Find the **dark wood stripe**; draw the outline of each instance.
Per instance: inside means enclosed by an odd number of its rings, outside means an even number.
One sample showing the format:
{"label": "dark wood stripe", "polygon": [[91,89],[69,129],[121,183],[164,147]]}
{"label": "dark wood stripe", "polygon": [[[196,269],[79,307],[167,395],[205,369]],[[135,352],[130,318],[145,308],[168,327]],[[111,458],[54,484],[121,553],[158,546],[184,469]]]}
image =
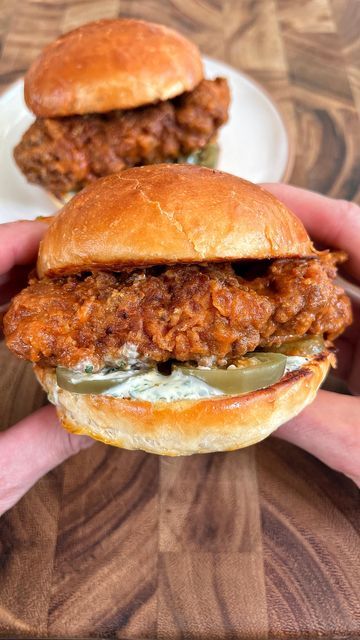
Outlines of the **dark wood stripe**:
{"label": "dark wood stripe", "polygon": [[[272,441],[263,443],[257,447],[257,453],[264,550],[266,587],[270,633],[277,637],[282,633],[287,637],[301,637],[308,634],[314,637],[321,634],[340,637],[346,627],[349,637],[358,631],[360,618],[360,588],[358,568],[358,531],[360,523],[359,496],[350,483],[324,466],[319,470],[319,463],[310,456],[285,443]],[[341,495],[347,487],[347,513],[351,512],[351,523],[335,505],[330,487],[335,488],[335,477],[340,487],[334,492]],[[288,488],[287,492],[282,491],[283,482]]]}
{"label": "dark wood stripe", "polygon": [[98,633],[110,634],[115,627],[123,633],[138,634],[145,617],[150,628],[154,630],[156,626],[157,593],[158,505],[159,462],[157,457],[137,452],[127,452],[96,445],[85,453],[88,459],[86,479],[88,483],[84,490],[84,476],[78,481],[78,468],[71,460],[65,465],[64,498],[59,524],[58,543],[55,554],[51,604],[49,608],[49,628],[54,635],[62,633],[64,619],[71,616],[73,620],[73,631],[79,634],[87,634],[90,627]]}
{"label": "dark wood stripe", "polygon": [[[217,637],[221,628],[226,637],[233,637],[241,622],[244,637],[260,637],[267,625],[267,614],[264,593],[262,550],[254,450],[249,449],[233,453],[197,456],[161,461],[160,550],[161,554],[159,582],[159,609],[158,626],[160,637],[175,637],[182,632],[188,638],[204,637]],[[255,611],[256,602],[257,629],[251,627],[251,618]]]}
{"label": "dark wood stripe", "polygon": [[60,468],[47,475],[10,511],[5,514],[0,520],[0,636],[6,638],[15,633],[30,637],[47,634],[48,620],[48,609],[51,592],[53,561],[57,537],[60,500],[62,489],[63,470]]}

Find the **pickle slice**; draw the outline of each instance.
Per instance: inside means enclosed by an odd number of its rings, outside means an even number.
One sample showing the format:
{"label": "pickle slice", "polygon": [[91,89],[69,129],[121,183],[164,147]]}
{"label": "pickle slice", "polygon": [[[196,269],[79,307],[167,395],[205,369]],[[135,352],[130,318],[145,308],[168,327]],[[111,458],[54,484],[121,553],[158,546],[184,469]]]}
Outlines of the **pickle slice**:
{"label": "pickle slice", "polygon": [[202,369],[194,367],[179,365],[174,365],[174,369],[179,369],[185,374],[201,379],[211,386],[224,392],[229,395],[250,392],[270,386],[280,380],[284,373],[287,359],[285,355],[278,353],[273,353],[257,352],[256,355],[247,358],[249,361],[248,366],[244,365],[237,368],[219,369],[221,368],[207,369]]}
{"label": "pickle slice", "polygon": [[325,349],[325,345],[323,337],[318,335],[314,335],[312,336],[306,336],[302,338],[289,341],[284,343],[278,347],[271,347],[272,351],[277,353],[281,353],[287,355],[306,356],[310,356],[315,355],[324,351]]}
{"label": "pickle slice", "polygon": [[198,165],[203,166],[210,168],[216,168],[218,160],[219,154],[219,146],[215,143],[209,143],[204,147],[194,152],[188,156],[183,156],[178,159],[178,163],[185,163]]}
{"label": "pickle slice", "polygon": [[[212,369],[203,369],[179,364],[173,365],[172,370],[177,370],[190,377],[194,377],[203,381],[213,388],[230,395],[244,393],[267,387],[277,382],[284,374],[287,359],[286,355],[279,353],[272,353],[258,352],[252,356],[242,358],[238,365],[225,369],[216,368]],[[106,373],[88,374],[81,373],[58,366],[56,372],[58,386],[73,393],[84,394],[103,394],[126,381],[131,377],[143,374],[145,370],[115,371]],[[167,379],[170,381],[171,376]]]}
{"label": "pickle slice", "polygon": [[70,392],[82,394],[100,394],[117,386],[129,378],[144,372],[131,370],[127,371],[117,371],[105,374],[86,374],[78,373],[63,367],[57,367],[56,372],[58,386]]}

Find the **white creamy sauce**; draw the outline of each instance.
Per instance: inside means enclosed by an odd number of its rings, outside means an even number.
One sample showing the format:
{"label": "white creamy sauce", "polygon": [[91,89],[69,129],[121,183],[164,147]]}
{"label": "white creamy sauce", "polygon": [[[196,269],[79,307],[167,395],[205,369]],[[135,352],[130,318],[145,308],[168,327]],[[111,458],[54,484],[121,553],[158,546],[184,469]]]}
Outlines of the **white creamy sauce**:
{"label": "white creamy sauce", "polygon": [[[111,395],[116,397],[140,399],[152,402],[161,401],[170,401],[190,399],[194,400],[224,395],[224,392],[209,385],[205,382],[193,376],[184,375],[180,370],[174,370],[170,376],[163,376],[155,370],[151,370],[144,373],[128,378],[117,386],[105,392],[104,395]],[[295,356],[288,356],[284,374],[301,368],[310,358]]]}
{"label": "white creamy sauce", "polygon": [[309,361],[309,357],[293,356],[287,356],[287,358],[284,375],[295,370],[299,369]]}
{"label": "white creamy sauce", "polygon": [[[105,362],[108,367],[131,369],[132,367],[145,368],[148,366],[146,360],[139,360],[139,354],[136,345],[127,341],[117,352],[116,356],[108,357],[105,358]],[[96,361],[95,363],[90,360],[82,360],[74,367],[74,371],[81,373],[86,372],[88,368],[91,373],[92,368],[96,368]]]}
{"label": "white creamy sauce", "polygon": [[[188,400],[194,400],[225,395],[222,391],[211,386],[204,381],[193,376],[185,375],[179,369],[175,370],[168,376],[164,376],[154,369],[141,371],[132,369],[122,371],[102,372],[89,375],[80,373],[75,371],[71,379],[72,384],[79,384],[85,380],[103,380],[108,376],[119,380],[119,384],[105,391],[100,395],[105,395],[122,398],[130,398],[152,402],[163,401]],[[288,356],[285,369],[284,375],[300,368],[309,361],[310,357]],[[128,351],[129,359],[136,356],[130,346]]]}
{"label": "white creamy sauce", "polygon": [[110,359],[106,359],[107,365],[112,366],[123,366],[132,367],[138,363],[139,355],[136,345],[132,343],[126,342],[119,350],[117,357]]}
{"label": "white creamy sauce", "polygon": [[101,381],[106,380],[107,377],[113,379],[119,380],[119,384],[122,384],[125,380],[138,374],[138,371],[129,369],[130,370],[123,370],[113,371],[109,373],[102,371],[98,372],[94,374],[87,374],[74,371],[74,373],[69,379],[70,383],[75,385],[83,383],[85,381]]}
{"label": "white creamy sauce", "polygon": [[109,395],[117,397],[144,400],[152,402],[197,399],[223,395],[223,392],[212,387],[203,381],[192,376],[185,375],[179,370],[173,371],[171,375],[165,376],[155,370],[151,370],[129,378],[125,381],[105,392],[104,395]]}
{"label": "white creamy sauce", "polygon": [[89,367],[90,371],[93,367],[93,363],[89,360],[81,360],[83,361],[79,361],[76,366],[73,367],[74,372],[81,374],[87,370]]}

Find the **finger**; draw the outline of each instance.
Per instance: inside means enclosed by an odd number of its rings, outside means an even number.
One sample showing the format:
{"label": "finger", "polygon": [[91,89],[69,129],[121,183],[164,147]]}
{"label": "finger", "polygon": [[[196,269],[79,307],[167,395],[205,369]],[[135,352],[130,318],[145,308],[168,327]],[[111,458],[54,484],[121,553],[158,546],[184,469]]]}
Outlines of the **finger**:
{"label": "finger", "polygon": [[360,245],[360,207],[354,203],[343,200],[332,199],[322,195],[285,184],[264,184],[264,188],[271,192],[302,220],[311,237],[327,247],[333,247],[345,250],[349,257],[347,268],[356,279],[360,281],[360,253],[358,249]]}
{"label": "finger", "polygon": [[359,398],[324,391],[320,391],[312,404],[296,417],[278,429],[274,434],[278,437],[297,445],[315,456],[327,465],[351,478],[360,487],[360,423],[359,419],[360,403]]}
{"label": "finger", "polygon": [[19,221],[17,222],[0,224],[0,243],[1,247],[0,258],[0,274],[6,273],[16,265],[26,265],[35,262],[40,241],[44,233],[48,226],[47,224],[39,221]]}
{"label": "finger", "polygon": [[24,419],[12,428],[0,433],[0,515],[13,506],[42,476],[68,458],[81,450],[90,446],[94,442],[91,438],[70,434],[61,427],[57,419],[55,409],[50,406],[46,406]]}

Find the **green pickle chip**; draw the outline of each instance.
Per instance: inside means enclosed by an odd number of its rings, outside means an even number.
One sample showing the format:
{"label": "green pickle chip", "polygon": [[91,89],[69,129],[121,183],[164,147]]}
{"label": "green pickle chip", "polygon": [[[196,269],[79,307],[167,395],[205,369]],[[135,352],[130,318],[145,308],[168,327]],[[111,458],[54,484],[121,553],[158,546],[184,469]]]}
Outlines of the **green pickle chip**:
{"label": "green pickle chip", "polygon": [[211,386],[222,391],[226,394],[230,395],[254,391],[271,385],[277,382],[284,374],[286,363],[286,356],[279,353],[269,353],[261,352],[247,358],[249,362],[239,367],[223,369],[218,368],[210,369],[201,369],[196,367],[177,365],[173,369],[180,369],[184,374],[192,376],[202,380]]}
{"label": "green pickle chip", "polygon": [[[173,366],[173,371],[179,370],[185,375],[202,380],[212,387],[224,392],[224,394],[236,394],[249,392],[269,386],[278,381],[284,374],[286,362],[286,356],[279,353],[266,353],[260,352],[242,359],[241,366],[224,369],[217,368],[211,369],[204,369],[178,364]],[[80,374],[62,367],[58,367],[56,372],[58,386],[73,393],[86,394],[101,394],[112,389],[134,375],[140,375],[144,371],[116,371],[103,376],[96,374]]]}
{"label": "green pickle chip", "polygon": [[316,355],[324,351],[325,345],[323,337],[316,335],[311,336],[306,336],[302,338],[289,341],[284,343],[278,347],[272,347],[272,350],[277,353],[282,353],[286,355],[305,356],[309,356]]}
{"label": "green pickle chip", "polygon": [[129,378],[142,372],[140,371],[122,371],[116,372],[112,375],[101,376],[94,374],[78,374],[72,370],[61,367],[57,367],[56,372],[58,386],[70,392],[82,394],[101,394],[117,386]]}
{"label": "green pickle chip", "polygon": [[[273,385],[281,379],[285,371],[287,356],[312,356],[323,351],[325,346],[322,336],[305,336],[307,337],[287,342],[269,352],[264,351],[251,353],[238,360],[236,364],[226,368],[203,368],[175,362],[172,366],[172,371],[181,371],[184,375],[202,380],[210,386],[221,391],[225,394],[233,395],[251,392]],[[110,371],[105,374],[90,374],[91,367],[87,367],[88,373],[83,374],[58,366],[56,372],[58,386],[69,391],[82,394],[101,394],[121,384],[130,377],[140,375],[145,370],[129,371],[120,370]]]}
{"label": "green pickle chip", "polygon": [[187,156],[182,156],[178,159],[178,163],[185,163],[197,165],[202,166],[209,168],[216,168],[218,160],[219,154],[219,146],[215,143],[209,143],[200,149]]}

